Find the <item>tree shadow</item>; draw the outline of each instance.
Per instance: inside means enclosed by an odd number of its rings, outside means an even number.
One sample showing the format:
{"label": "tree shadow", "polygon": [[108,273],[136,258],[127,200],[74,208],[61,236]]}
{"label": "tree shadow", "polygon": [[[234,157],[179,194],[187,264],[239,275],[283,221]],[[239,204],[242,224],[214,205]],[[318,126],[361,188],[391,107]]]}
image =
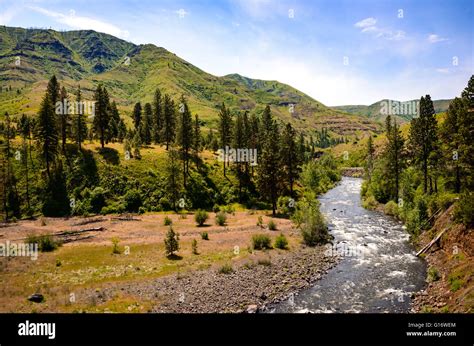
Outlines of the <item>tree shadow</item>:
{"label": "tree shadow", "polygon": [[120,163],[119,153],[116,149],[104,147],[105,148],[96,148],[97,151],[108,164],[117,165]]}
{"label": "tree shadow", "polygon": [[182,260],[183,258],[184,257],[174,254],[170,254],[172,255],[168,255],[167,258],[170,260],[174,260],[174,261],[178,260]]}

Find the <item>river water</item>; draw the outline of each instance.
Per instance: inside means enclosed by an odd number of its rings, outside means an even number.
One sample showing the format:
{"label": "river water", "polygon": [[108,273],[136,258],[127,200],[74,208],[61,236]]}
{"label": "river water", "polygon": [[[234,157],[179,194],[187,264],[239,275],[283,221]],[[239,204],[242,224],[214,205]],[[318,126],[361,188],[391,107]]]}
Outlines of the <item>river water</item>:
{"label": "river water", "polygon": [[426,267],[425,262],[415,256],[415,249],[408,242],[409,235],[403,228],[402,224],[380,212],[370,211],[362,208],[360,199],[361,179],[344,177],[339,185],[320,197],[321,211],[325,216],[334,239],[333,246],[327,245],[327,252],[341,257],[340,262],[311,287],[292,295],[286,300],[270,308],[270,312],[305,312],[322,313],[345,312],[349,313],[370,312],[409,312],[410,306],[411,294],[423,288],[426,276]]}

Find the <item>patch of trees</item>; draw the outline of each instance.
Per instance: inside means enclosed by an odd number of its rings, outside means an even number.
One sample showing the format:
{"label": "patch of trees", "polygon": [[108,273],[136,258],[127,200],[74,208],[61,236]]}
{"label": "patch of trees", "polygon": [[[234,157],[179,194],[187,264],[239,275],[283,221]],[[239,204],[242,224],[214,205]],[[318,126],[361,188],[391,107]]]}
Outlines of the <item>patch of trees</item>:
{"label": "patch of trees", "polygon": [[467,225],[474,225],[474,157],[472,153],[474,149],[474,76],[470,77],[468,84],[459,97],[453,100],[445,114],[436,116],[430,95],[421,96],[419,117],[412,119],[407,137],[402,135],[399,125],[388,116],[385,128],[386,140],[381,152],[376,156],[373,142],[370,138],[367,147],[366,182],[363,187],[364,204],[368,207],[374,207],[377,201],[386,204],[390,212],[406,222],[409,230],[416,234],[420,231],[430,227],[430,217],[456,203],[455,213],[458,220]]}

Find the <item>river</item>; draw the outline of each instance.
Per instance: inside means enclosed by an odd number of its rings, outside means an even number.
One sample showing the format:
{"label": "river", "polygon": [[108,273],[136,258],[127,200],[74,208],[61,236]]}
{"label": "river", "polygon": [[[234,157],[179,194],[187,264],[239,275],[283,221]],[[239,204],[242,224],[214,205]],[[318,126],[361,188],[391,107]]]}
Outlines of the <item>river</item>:
{"label": "river", "polygon": [[270,308],[270,312],[301,312],[324,313],[344,312],[348,313],[395,312],[409,312],[412,293],[421,290],[425,284],[426,268],[424,261],[416,257],[414,247],[408,242],[409,236],[400,222],[379,212],[366,210],[361,206],[360,195],[362,179],[344,177],[337,186],[320,197],[321,209],[326,218],[331,233],[334,237],[333,246],[328,245],[327,252],[341,256],[340,262],[311,287],[292,295],[286,300]]}

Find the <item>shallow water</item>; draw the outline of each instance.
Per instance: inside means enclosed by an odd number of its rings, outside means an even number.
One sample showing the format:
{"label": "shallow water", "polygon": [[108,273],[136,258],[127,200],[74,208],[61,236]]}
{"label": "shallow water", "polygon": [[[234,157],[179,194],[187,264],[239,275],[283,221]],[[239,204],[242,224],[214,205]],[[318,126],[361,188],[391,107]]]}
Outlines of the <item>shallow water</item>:
{"label": "shallow water", "polygon": [[362,208],[360,198],[361,179],[344,177],[341,183],[320,198],[322,212],[325,216],[334,239],[333,246],[327,245],[327,252],[342,257],[339,263],[311,287],[291,296],[286,300],[270,308],[270,312],[311,312],[316,313],[349,312],[409,312],[412,293],[420,290],[425,285],[426,269],[425,262],[415,256],[415,249],[408,242],[409,235],[403,228],[402,224],[384,214]]}

